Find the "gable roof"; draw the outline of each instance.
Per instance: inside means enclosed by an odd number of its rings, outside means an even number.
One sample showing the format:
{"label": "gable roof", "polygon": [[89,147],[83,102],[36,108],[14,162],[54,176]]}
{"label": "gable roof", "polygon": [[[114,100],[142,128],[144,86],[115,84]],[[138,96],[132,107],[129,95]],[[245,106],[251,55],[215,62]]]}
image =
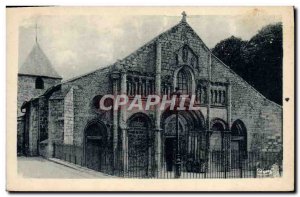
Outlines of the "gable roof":
{"label": "gable roof", "polygon": [[33,47],[30,53],[23,64],[20,68],[19,70],[19,74],[27,75],[42,76],[54,78],[62,78],[56,71],[47,57],[40,47],[38,43],[36,43]]}
{"label": "gable roof", "polygon": [[119,60],[121,64],[126,62],[126,60],[130,60],[130,59],[135,57],[136,56],[145,49],[156,42],[160,40],[162,40],[166,37],[171,33],[176,31],[180,27],[188,29],[199,41],[199,42],[207,51],[211,51],[210,50],[205,44],[199,36],[194,30],[185,20],[181,20],[181,21],[172,27],[165,31],[161,33],[145,44],[140,47],[135,51],[131,53],[123,59]]}
{"label": "gable roof", "polygon": [[181,21],[172,27],[164,31],[140,47],[123,58],[118,60],[110,65],[108,65],[104,67],[98,68],[94,70],[72,78],[62,82],[62,84],[65,83],[76,80],[82,77],[84,77],[95,72],[106,69],[113,69],[115,64],[126,64],[126,61],[129,61],[136,57],[140,53],[153,44],[160,40],[163,40],[164,37],[173,32],[177,30],[180,26],[185,26],[183,27],[189,29],[192,34],[195,35],[201,45],[208,51],[210,51],[210,50],[205,44],[199,36],[194,30],[185,20],[181,20]]}
{"label": "gable roof", "polygon": [[[109,69],[113,69],[115,64],[126,64],[126,61],[129,61],[134,58],[148,47],[158,41],[162,40],[171,33],[175,31],[180,27],[182,27],[186,28],[199,40],[199,44],[206,49],[209,54],[219,62],[227,69],[237,77],[240,79],[249,86],[251,87],[251,89],[257,93],[263,98],[269,102],[273,103],[277,107],[281,108],[283,107],[274,102],[268,99],[261,93],[257,90],[241,77],[237,74],[229,67],[212,53],[211,48],[210,50],[200,37],[188,23],[186,20],[181,20],[180,22],[167,30],[161,33],[140,47],[136,50],[125,57],[117,61],[110,65],[108,65],[104,67],[95,69],[95,70],[89,72],[72,78],[62,82],[52,87],[57,87],[62,85],[63,84],[71,82],[83,77],[85,77],[95,72],[99,71],[103,71]],[[40,54],[41,52],[44,57],[44,59],[48,61],[50,66],[55,73],[60,77],[57,78],[61,78],[56,72],[52,66],[50,62],[46,56],[37,44],[36,45],[32,50],[30,54],[27,59],[31,56],[31,55],[37,46]],[[23,74],[20,68],[19,74]],[[22,65],[24,66],[27,60],[26,60],[24,64]],[[194,52],[192,48],[190,48],[193,52]],[[27,74],[30,75],[34,75],[32,74]]]}

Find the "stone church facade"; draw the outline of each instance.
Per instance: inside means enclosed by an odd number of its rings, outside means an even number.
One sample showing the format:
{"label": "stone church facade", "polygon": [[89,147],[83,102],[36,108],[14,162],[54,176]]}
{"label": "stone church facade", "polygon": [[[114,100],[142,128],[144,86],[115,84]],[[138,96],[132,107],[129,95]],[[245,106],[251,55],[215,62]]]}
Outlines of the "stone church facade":
{"label": "stone church facade", "polygon": [[[141,95],[143,100],[147,95],[171,95],[177,86],[183,94],[196,95],[196,104],[201,109],[197,111],[179,111],[179,128],[181,157],[182,161],[197,157],[205,160],[207,151],[237,150],[246,153],[250,151],[280,151],[282,139],[282,107],[267,99],[211,53],[209,49],[186,21],[186,15],[182,20],[176,25],[147,43],[125,58],[111,65],[69,80],[61,82],[61,78],[53,68],[38,44],[33,49],[33,54],[20,70],[18,78],[18,148],[20,153],[29,156],[41,155],[45,157],[54,157],[59,145],[67,145],[77,147],[75,162],[93,169],[99,170],[98,163],[103,162],[97,156],[103,151],[111,153],[108,159],[112,167],[122,169],[125,173],[135,166],[134,161],[141,160],[140,169],[162,168],[173,160],[173,154],[176,141],[176,116],[174,112],[166,110],[161,112],[157,107],[150,110],[133,110],[105,111],[99,110],[99,101],[102,96],[108,94],[116,95],[121,94],[127,94],[130,100],[136,95]],[[44,73],[38,74],[43,69]],[[31,69],[41,67],[42,69]]]}

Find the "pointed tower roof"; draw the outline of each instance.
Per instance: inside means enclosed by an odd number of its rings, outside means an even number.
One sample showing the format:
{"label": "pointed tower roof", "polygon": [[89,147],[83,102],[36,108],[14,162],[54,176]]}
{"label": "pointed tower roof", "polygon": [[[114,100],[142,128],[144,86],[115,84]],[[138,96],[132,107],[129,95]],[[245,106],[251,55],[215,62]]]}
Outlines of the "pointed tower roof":
{"label": "pointed tower roof", "polygon": [[23,64],[20,68],[19,70],[19,74],[27,75],[42,76],[54,78],[62,78],[56,71],[47,57],[40,47],[38,43],[36,42],[30,53]]}

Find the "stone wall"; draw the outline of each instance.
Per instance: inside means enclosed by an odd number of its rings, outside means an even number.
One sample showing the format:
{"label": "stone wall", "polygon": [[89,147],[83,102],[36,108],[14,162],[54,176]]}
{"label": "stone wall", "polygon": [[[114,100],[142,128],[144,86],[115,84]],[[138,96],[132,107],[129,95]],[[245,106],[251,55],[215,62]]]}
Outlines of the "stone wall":
{"label": "stone wall", "polygon": [[40,143],[39,144],[39,155],[43,157],[48,158],[49,157],[48,154],[49,156],[48,151],[48,140],[44,141]]}
{"label": "stone wall", "polygon": [[18,116],[17,123],[17,151],[18,155],[23,155],[24,153],[24,135],[25,129],[24,131],[25,127],[25,118],[24,116],[20,116],[19,118]]}
{"label": "stone wall", "polygon": [[71,88],[64,98],[64,144],[73,144],[74,126],[74,113],[73,94],[73,87],[71,87]]}
{"label": "stone wall", "polygon": [[[61,88],[61,92],[65,92],[73,87],[73,94],[74,122],[73,129],[74,127],[73,144],[81,147],[83,141],[85,128],[88,122],[95,119],[98,119],[104,122],[109,127],[111,126],[112,122],[111,112],[102,112],[95,108],[92,101],[95,96],[99,95],[112,94],[112,85],[110,79],[109,72],[109,68],[104,68],[98,70],[94,72],[63,83]],[[72,113],[69,108],[71,104],[68,98],[69,94],[65,102],[69,107],[65,107],[65,113],[64,117],[68,117],[63,121],[70,121],[67,119],[71,118],[70,113]],[[72,122],[68,122],[67,125]]]}
{"label": "stone wall", "polygon": [[143,46],[133,53],[126,58],[125,59],[124,63],[128,69],[134,72],[143,73],[149,73],[147,74],[154,73],[155,71],[155,55],[156,57],[155,48],[155,42],[153,43],[147,44],[144,46]]}
{"label": "stone wall", "polygon": [[[216,58],[214,56],[212,59],[212,81],[223,80],[229,80],[231,87],[231,122],[230,127],[235,120],[240,119],[245,125],[247,129],[248,137],[248,145],[247,143],[248,150],[260,150],[265,149],[265,147],[268,143],[268,139],[272,136],[278,136],[281,140],[282,132],[282,107],[278,105],[273,102],[268,100],[246,82]],[[260,139],[260,141],[256,140]]]}
{"label": "stone wall", "polygon": [[38,139],[39,121],[39,109],[38,100],[36,100],[30,104],[30,109],[29,122],[29,126],[27,131],[29,135],[28,151],[28,155],[31,156],[37,156],[38,154]]}
{"label": "stone wall", "polygon": [[49,104],[48,131],[48,139],[47,156],[50,157],[53,155],[53,143],[55,143],[59,144],[63,143],[64,121],[63,123],[63,112],[64,108],[63,106],[64,102],[62,98],[50,98],[49,100]]}
{"label": "stone wall", "polygon": [[35,81],[37,77],[37,76],[20,75],[19,73],[18,78],[18,94],[17,103],[18,111],[17,109],[18,116],[25,115],[20,110],[21,107],[24,102],[29,100],[40,95],[46,91],[47,89],[56,84],[60,83],[61,79],[59,79],[43,77],[44,85],[44,89],[35,89]]}
{"label": "stone wall", "polygon": [[39,142],[41,142],[47,139],[48,139],[48,112],[49,114],[48,97],[46,96],[41,96],[43,97],[39,97],[38,101],[39,109]]}
{"label": "stone wall", "polygon": [[[228,106],[213,108],[210,111],[210,120],[216,118],[220,118],[227,122],[230,117],[228,124],[230,129],[233,122],[239,119],[245,124],[247,131],[247,143],[248,150],[272,150],[279,146],[282,140],[282,107],[268,100],[214,56],[212,56],[211,78],[212,82],[229,83],[231,87],[231,112],[228,112]],[[126,65],[130,70],[134,70],[128,65],[133,65],[146,66],[142,62],[147,62],[140,59],[136,60],[134,57],[145,57],[139,54],[148,54],[146,59],[151,56],[154,60],[153,53],[156,53],[154,45],[159,41],[162,47],[161,54],[162,83],[166,82],[173,83],[175,70],[180,68],[184,63],[178,54],[183,47],[187,46],[192,54],[198,57],[197,64],[192,67],[194,72],[196,83],[200,80],[208,80],[208,76],[210,60],[210,51],[202,41],[186,23],[180,23],[154,39],[131,55],[126,60]],[[149,71],[153,70],[153,74],[155,74],[155,62],[151,60],[152,61],[148,61]],[[127,113],[128,117],[133,113]],[[173,92],[175,87],[173,86]]]}
{"label": "stone wall", "polygon": [[43,96],[34,100],[27,105],[26,110],[25,108],[28,117],[25,117],[25,115],[19,117],[18,120],[17,131],[18,129],[18,148],[23,139],[26,134],[28,137],[27,142],[26,142],[28,146],[25,154],[29,155],[30,156],[35,156],[39,154],[39,143],[47,139],[48,137],[48,98],[44,96]]}
{"label": "stone wall", "polygon": [[162,76],[162,80],[171,80],[173,76],[175,70],[178,66],[178,53],[182,47],[187,46],[190,48],[191,52],[195,54],[197,58],[195,61],[197,63],[194,65],[195,71],[196,79],[207,79],[208,75],[207,69],[209,64],[209,51],[202,41],[194,32],[190,26],[186,23],[180,23],[166,32],[158,36],[125,58],[123,62],[127,69],[132,72],[136,72],[144,74],[155,74],[156,46],[156,44],[159,40],[162,46],[161,54]]}
{"label": "stone wall", "polygon": [[180,49],[185,46],[188,46],[197,57],[197,65],[194,66],[195,75],[195,79],[207,79],[208,75],[207,71],[209,60],[209,55],[208,50],[205,46],[202,41],[194,32],[189,25],[185,23],[181,23],[170,30],[162,36],[161,35],[160,41],[162,44],[162,78],[166,78],[167,75],[173,78],[174,71],[178,66],[178,60],[176,60],[177,54]]}
{"label": "stone wall", "polygon": [[[48,118],[48,154],[51,154],[53,148],[52,143],[60,143],[73,144],[77,146],[83,145],[85,127],[91,121],[97,119],[103,121],[106,125],[108,129],[108,136],[112,136],[112,112],[105,112],[97,110],[92,101],[97,95],[113,94],[112,89],[113,84],[110,78],[110,71],[111,67],[107,67],[75,78],[62,83],[61,89],[56,91],[49,99]],[[216,107],[210,110],[210,120],[214,118],[222,118],[225,122],[231,117],[228,123],[230,129],[234,120],[240,120],[245,124],[248,135],[247,146],[249,150],[273,150],[282,139],[282,107],[268,100],[238,76],[219,60],[212,55],[211,78],[212,82],[216,82],[229,83],[231,88],[231,102],[230,106]],[[156,50],[156,45],[158,41],[161,43],[161,73],[162,83],[166,82],[173,84],[176,70],[186,64],[194,64],[189,65],[194,73],[196,86],[200,80],[209,80],[210,50],[204,45],[202,41],[186,23],[180,23],[154,39],[121,61],[125,68],[130,72],[134,74],[141,75],[155,76],[156,72],[155,69],[157,57]],[[30,127],[35,127],[35,108],[33,108],[30,119],[31,123]],[[187,61],[182,60],[181,54],[185,47],[187,47]],[[207,105],[202,105],[203,113],[206,117],[209,111]],[[153,120],[155,115],[154,111],[146,112]],[[126,116],[129,118],[134,112],[128,112]],[[229,114],[226,107],[231,107],[231,111]],[[121,114],[117,114],[117,119],[120,119]],[[31,84],[29,78],[25,83]],[[41,111],[47,112],[46,108]],[[121,84],[118,85],[120,91]]]}

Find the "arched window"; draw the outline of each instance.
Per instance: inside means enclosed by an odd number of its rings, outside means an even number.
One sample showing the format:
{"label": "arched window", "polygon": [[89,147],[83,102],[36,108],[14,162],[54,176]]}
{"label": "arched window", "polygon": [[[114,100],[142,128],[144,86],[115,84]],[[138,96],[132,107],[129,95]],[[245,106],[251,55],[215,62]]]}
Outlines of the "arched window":
{"label": "arched window", "polygon": [[191,78],[190,74],[183,69],[182,69],[178,72],[177,79],[177,86],[181,92],[182,94],[187,95],[191,93],[192,84],[191,83]]}
{"label": "arched window", "polygon": [[184,62],[187,62],[188,58],[188,48],[186,47],[183,48],[183,53],[182,58]]}
{"label": "arched window", "polygon": [[41,77],[37,77],[35,83],[35,88],[38,89],[44,89],[44,82],[42,78]]}

